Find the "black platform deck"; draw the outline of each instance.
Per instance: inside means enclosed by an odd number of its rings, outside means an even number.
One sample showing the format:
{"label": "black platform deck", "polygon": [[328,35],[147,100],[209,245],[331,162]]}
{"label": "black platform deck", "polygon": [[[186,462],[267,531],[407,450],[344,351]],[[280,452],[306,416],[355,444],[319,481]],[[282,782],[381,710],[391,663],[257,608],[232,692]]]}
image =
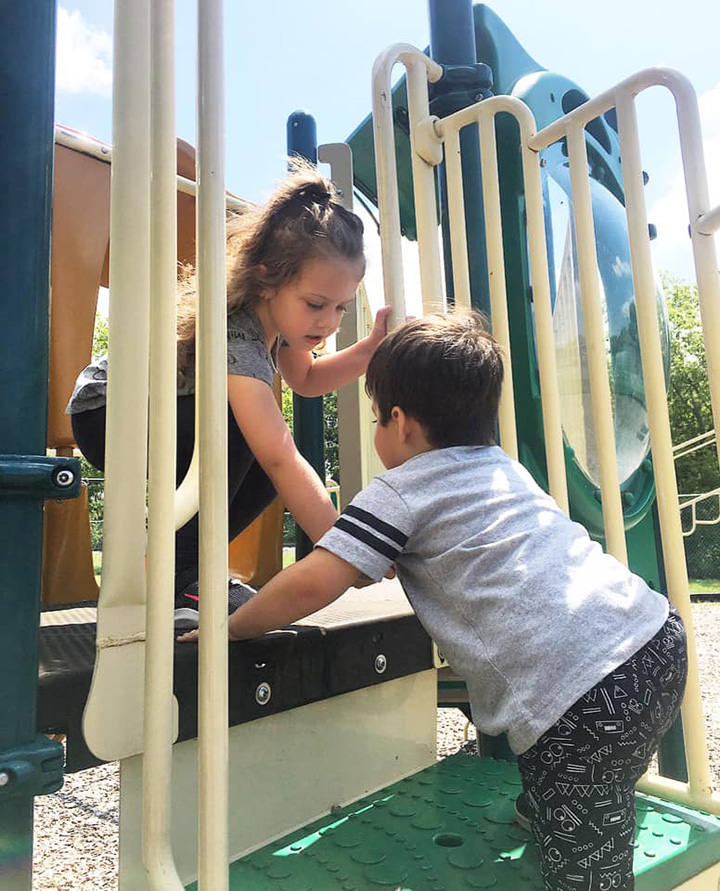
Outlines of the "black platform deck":
{"label": "black platform deck", "polygon": [[[372,587],[350,591],[329,607],[291,627],[247,641],[229,643],[229,709],[231,726],[431,668],[433,663],[431,642],[411,609],[397,581],[385,581]],[[100,764],[87,748],[81,730],[82,714],[91,684],[95,653],[95,604],[45,610],[41,616],[38,704],[38,731],[67,735],[67,773]],[[179,742],[197,736],[198,645],[176,643],[174,658],[174,691],[179,703]],[[271,699],[264,707],[256,701],[256,689],[262,681],[272,685]],[[384,655],[385,670],[378,672],[376,658]]]}

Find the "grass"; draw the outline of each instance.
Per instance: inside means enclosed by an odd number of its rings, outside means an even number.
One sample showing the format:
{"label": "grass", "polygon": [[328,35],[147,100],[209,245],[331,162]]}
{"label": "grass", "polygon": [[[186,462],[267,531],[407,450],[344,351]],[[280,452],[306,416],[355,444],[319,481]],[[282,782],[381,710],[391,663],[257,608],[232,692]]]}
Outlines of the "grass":
{"label": "grass", "polygon": [[690,594],[699,594],[716,593],[720,592],[720,580],[716,579],[705,579],[701,580],[690,580],[689,585]]}

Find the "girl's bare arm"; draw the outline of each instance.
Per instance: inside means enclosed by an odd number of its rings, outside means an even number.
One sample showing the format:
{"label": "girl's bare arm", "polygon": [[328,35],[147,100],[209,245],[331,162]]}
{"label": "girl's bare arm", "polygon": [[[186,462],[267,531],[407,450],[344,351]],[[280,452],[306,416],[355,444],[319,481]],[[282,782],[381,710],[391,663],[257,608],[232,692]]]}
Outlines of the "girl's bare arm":
{"label": "girl's bare arm", "polygon": [[338,352],[317,358],[308,352],[302,352],[286,347],[280,349],[278,363],[283,378],[291,389],[303,396],[318,396],[339,388],[355,380],[366,371],[370,359],[376,348],[387,332],[387,318],[390,312],[390,307],[383,307],[376,315],[373,329],[370,335],[347,348]]}
{"label": "girl's bare arm", "polygon": [[323,483],[309,464],[298,452],[288,428],[277,405],[272,391],[266,382],[238,375],[228,375],[228,398],[238,425],[254,455],[274,485],[282,501],[311,540],[316,542],[334,522],[337,514]]}

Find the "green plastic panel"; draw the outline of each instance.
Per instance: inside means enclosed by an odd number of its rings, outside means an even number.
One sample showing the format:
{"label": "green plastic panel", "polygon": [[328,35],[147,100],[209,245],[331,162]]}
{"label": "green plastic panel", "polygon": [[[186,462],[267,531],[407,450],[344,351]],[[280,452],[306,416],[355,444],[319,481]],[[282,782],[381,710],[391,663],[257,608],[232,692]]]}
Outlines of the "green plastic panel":
{"label": "green plastic panel", "polygon": [[[230,868],[230,888],[236,891],[387,891],[449,891],[479,889],[541,891],[542,883],[531,836],[514,823],[513,802],[521,790],[520,776],[512,763],[462,755],[453,756],[305,827],[235,862]],[[720,820],[638,794],[635,869],[638,891],[667,891],[720,860]]]}

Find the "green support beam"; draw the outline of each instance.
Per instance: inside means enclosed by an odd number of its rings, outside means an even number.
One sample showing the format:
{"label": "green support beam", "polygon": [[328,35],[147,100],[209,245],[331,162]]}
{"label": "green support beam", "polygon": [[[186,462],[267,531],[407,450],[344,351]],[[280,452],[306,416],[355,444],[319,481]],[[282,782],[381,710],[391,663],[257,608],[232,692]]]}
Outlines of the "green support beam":
{"label": "green support beam", "polygon": [[74,492],[78,484],[74,462],[64,462],[65,471],[45,458],[47,404],[50,224],[52,192],[54,70],[56,5],[54,0],[29,0],[19,3],[0,2],[0,266],[0,377],[3,386],[0,401],[0,624],[0,866],[0,887],[5,891],[30,891],[32,879],[33,794],[52,790],[62,783],[62,747],[36,736],[37,632],[40,599],[43,503],[46,492]]}

